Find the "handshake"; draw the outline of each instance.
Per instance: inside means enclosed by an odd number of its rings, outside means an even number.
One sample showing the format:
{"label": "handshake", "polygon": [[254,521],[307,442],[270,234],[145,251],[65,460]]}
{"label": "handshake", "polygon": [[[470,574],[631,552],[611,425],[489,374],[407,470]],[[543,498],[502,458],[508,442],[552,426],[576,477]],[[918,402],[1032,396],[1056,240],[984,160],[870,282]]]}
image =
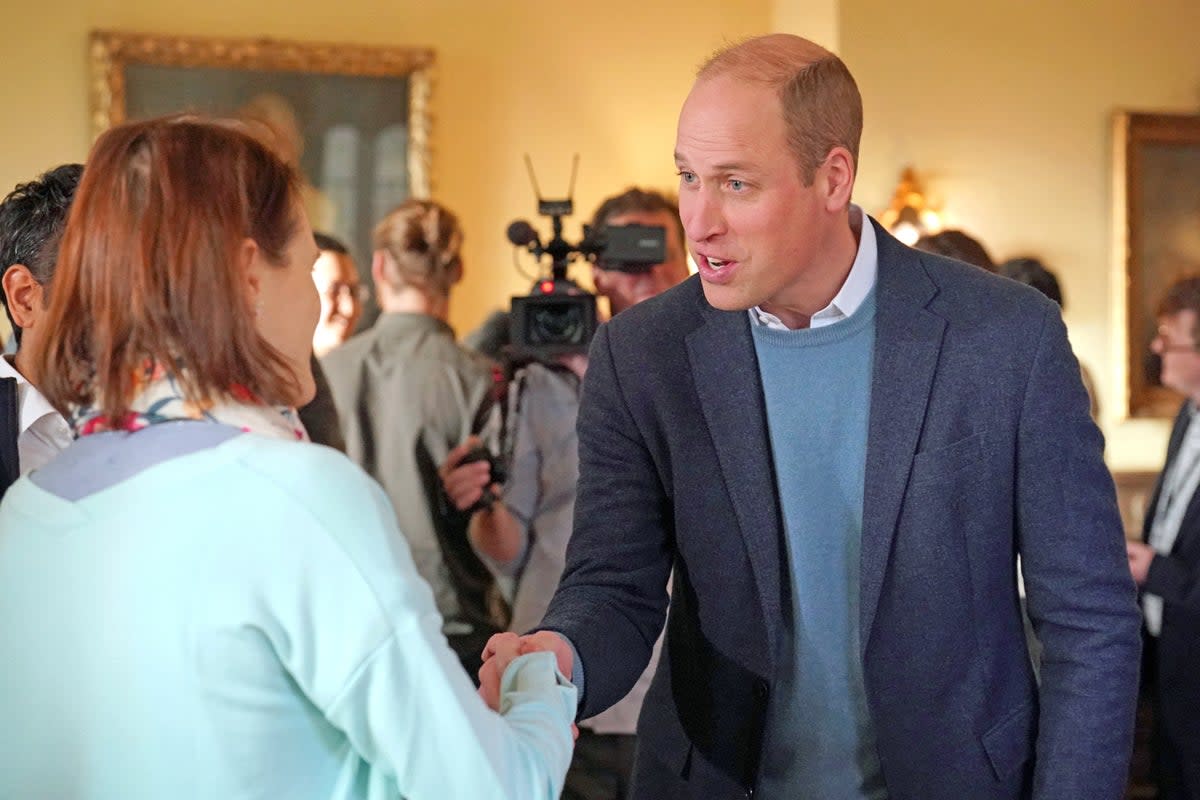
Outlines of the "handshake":
{"label": "handshake", "polygon": [[[571,646],[558,634],[548,631],[538,631],[522,636],[509,632],[496,634],[489,639],[482,653],[483,664],[478,675],[480,682],[479,694],[492,710],[499,711],[501,678],[511,662],[519,656],[529,653],[547,651],[554,653],[559,672],[570,681],[572,675],[574,655]],[[574,735],[578,737],[578,729],[572,725]]]}

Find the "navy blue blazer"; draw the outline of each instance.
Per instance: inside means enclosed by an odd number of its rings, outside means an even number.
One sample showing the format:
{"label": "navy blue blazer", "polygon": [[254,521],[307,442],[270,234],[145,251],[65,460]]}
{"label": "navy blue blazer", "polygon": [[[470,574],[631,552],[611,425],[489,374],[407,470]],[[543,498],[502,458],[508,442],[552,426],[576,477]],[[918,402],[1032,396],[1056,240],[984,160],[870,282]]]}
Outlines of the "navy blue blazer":
{"label": "navy blue blazer", "polygon": [[[1118,799],[1124,792],[1136,700],[1140,619],[1112,483],[1058,308],[1033,290],[954,261],[910,250],[876,225],[879,254],[876,337],[870,405],[861,565],[861,647],[868,700],[884,775],[891,800]],[[675,570],[665,650],[641,714],[634,783],[636,798],[732,798],[752,795],[789,601],[785,546],[762,393],[747,313],[717,311],[706,303],[698,277],[619,315],[599,331],[592,346],[579,420],[580,476],[575,522],[562,581],[542,624],[574,642],[586,675],[581,719],[620,700],[645,666],[668,609],[667,578]],[[1022,557],[1030,615],[1045,649],[1040,691],[1028,661],[1017,592],[1016,554]]]}

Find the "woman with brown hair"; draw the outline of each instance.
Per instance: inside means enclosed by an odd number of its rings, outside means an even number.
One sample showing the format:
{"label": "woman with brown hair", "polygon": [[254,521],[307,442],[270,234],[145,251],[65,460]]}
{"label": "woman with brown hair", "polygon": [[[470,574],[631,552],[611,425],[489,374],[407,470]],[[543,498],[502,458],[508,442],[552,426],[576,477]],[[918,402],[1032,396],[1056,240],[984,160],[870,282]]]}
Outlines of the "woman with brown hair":
{"label": "woman with brown hair", "polygon": [[103,134],[92,149],[65,233],[44,339],[34,353],[50,400],[70,416],[79,438],[57,460],[15,483],[0,509],[0,710],[7,734],[0,749],[0,796],[77,798],[248,797],[252,798],[557,797],[570,756],[575,689],[561,679],[547,653],[516,657],[505,674],[500,717],[486,709],[446,644],[430,590],[418,576],[384,492],[342,455],[308,443],[292,409],[313,396],[309,356],[319,302],[310,272],[318,251],[300,202],[296,173],[236,126],[173,117],[125,125]]}

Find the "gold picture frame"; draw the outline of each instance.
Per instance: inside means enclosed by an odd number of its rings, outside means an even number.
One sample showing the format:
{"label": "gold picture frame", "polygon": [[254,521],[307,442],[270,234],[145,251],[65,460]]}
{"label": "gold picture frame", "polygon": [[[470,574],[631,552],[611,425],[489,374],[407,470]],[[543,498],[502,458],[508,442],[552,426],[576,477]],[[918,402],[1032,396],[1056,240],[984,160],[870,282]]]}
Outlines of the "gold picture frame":
{"label": "gold picture frame", "polygon": [[[391,47],[260,39],[179,36],[96,30],[89,36],[90,116],[93,135],[131,118],[183,111],[231,115],[247,94],[272,95],[292,104],[301,137],[301,170],[308,176],[328,170],[330,147],[313,154],[337,128],[341,161],[365,162],[363,184],[350,195],[341,184],[323,203],[341,223],[325,231],[336,234],[369,263],[370,227],[382,214],[378,204],[388,202],[389,194],[373,183],[387,165],[392,201],[402,195],[426,198],[431,195],[430,102],[434,53],[429,48],[398,46]],[[341,123],[333,106],[355,117],[375,111],[392,136],[390,151],[380,149],[376,130],[363,131],[363,142],[346,136],[358,132],[353,123]],[[319,177],[311,183],[317,195],[328,190]]]}
{"label": "gold picture frame", "polygon": [[1158,358],[1148,351],[1157,328],[1155,309],[1169,286],[1181,277],[1200,274],[1200,115],[1129,112],[1119,112],[1115,117],[1114,144],[1114,209],[1120,286],[1124,288],[1126,409],[1128,417],[1173,418],[1184,398],[1158,383]]}

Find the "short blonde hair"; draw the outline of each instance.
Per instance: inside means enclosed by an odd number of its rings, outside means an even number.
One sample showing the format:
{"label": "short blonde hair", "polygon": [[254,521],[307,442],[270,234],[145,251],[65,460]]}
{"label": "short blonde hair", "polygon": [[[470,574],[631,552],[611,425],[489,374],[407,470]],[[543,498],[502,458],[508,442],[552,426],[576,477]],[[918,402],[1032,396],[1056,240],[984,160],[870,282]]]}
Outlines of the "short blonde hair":
{"label": "short blonde hair", "polygon": [[374,231],[373,242],[376,251],[382,251],[388,256],[384,262],[384,276],[395,287],[414,287],[442,296],[448,295],[450,288],[461,276],[461,249],[463,237],[457,217],[450,211],[432,200],[408,199],[378,223]]}
{"label": "short blonde hair", "polygon": [[834,147],[841,146],[849,150],[856,169],[863,121],[862,100],[856,83],[842,60],[821,46],[798,36],[787,34],[773,34],[748,39],[720,50],[705,62],[698,72],[698,80],[725,76],[774,88],[780,99],[790,147],[797,158],[805,184],[811,184],[817,170]]}

